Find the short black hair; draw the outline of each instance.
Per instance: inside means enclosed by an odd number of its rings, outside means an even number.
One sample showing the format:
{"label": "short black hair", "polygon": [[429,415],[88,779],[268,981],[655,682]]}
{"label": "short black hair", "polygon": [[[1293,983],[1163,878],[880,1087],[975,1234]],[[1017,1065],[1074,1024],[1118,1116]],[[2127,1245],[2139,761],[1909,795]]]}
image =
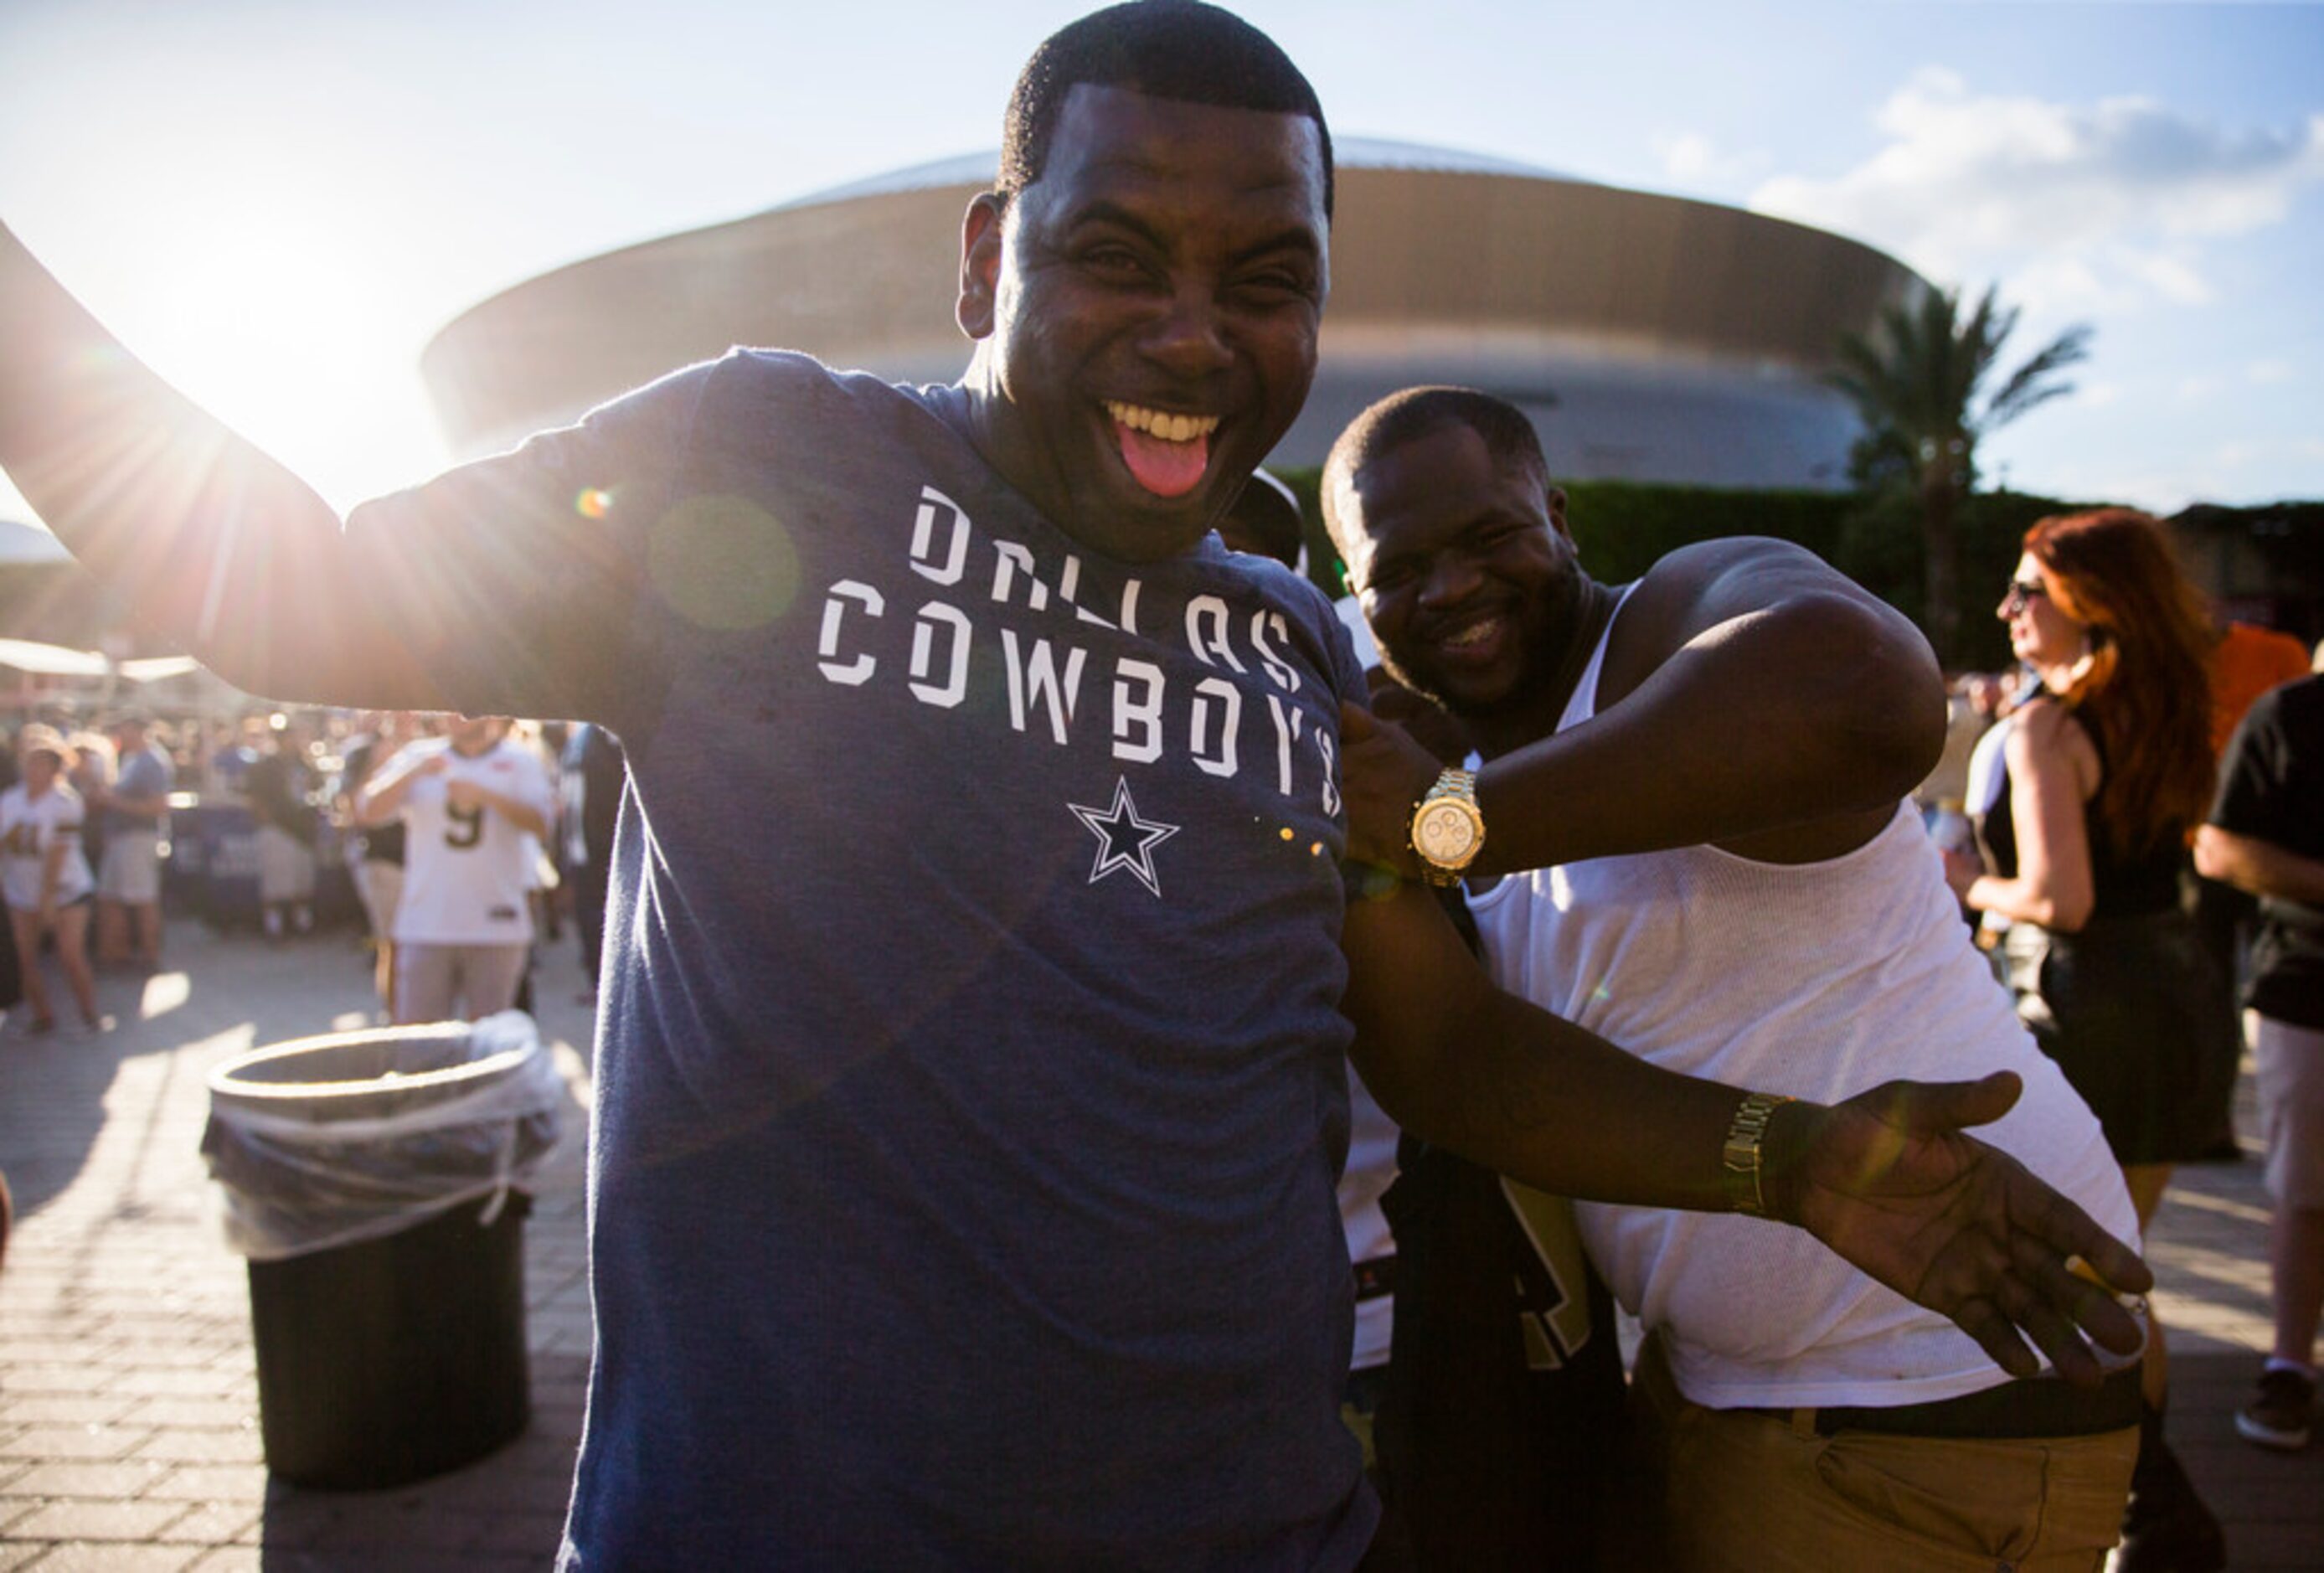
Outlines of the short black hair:
{"label": "short black hair", "polygon": [[1254,471],[1217,526],[1222,538],[1232,550],[1268,556],[1296,570],[1305,541],[1304,514],[1296,493],[1285,483],[1262,468]]}
{"label": "short black hair", "polygon": [[1325,525],[1343,560],[1349,557],[1345,523],[1338,517],[1338,495],[1360,470],[1381,455],[1447,428],[1464,428],[1477,432],[1497,467],[1522,468],[1547,488],[1551,473],[1536,430],[1524,412],[1508,401],[1476,389],[1449,385],[1430,385],[1406,389],[1380,400],[1364,410],[1336,439],[1321,473],[1321,499]]}
{"label": "short black hair", "polygon": [[1302,116],[1316,125],[1323,170],[1323,208],[1328,219],[1333,208],[1333,161],[1329,129],[1314,89],[1280,47],[1257,28],[1223,9],[1194,0],[1131,0],[1083,16],[1038,45],[1020,73],[1007,106],[996,193],[1006,202],[1041,177],[1064,105],[1073,88],[1084,84],[1128,89],[1156,97],[1213,106]]}

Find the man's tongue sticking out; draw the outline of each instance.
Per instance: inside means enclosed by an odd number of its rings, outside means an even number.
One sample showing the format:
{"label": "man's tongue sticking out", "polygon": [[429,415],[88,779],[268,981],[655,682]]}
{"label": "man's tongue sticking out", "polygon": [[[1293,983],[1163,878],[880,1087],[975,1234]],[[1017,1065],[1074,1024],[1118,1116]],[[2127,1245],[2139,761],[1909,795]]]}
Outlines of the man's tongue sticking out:
{"label": "man's tongue sticking out", "polygon": [[1207,433],[1199,432],[1184,441],[1174,441],[1116,421],[1114,426],[1124,463],[1141,487],[1163,498],[1176,498],[1190,493],[1200,484],[1207,465]]}

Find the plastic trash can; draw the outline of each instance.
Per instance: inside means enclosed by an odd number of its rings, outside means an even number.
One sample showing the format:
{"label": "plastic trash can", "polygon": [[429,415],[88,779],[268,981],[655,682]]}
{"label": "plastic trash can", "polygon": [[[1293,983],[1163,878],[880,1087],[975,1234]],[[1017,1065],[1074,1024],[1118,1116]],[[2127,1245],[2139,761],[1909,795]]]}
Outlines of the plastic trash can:
{"label": "plastic trash can", "polygon": [[224,1193],[228,1241],[247,1257],[263,1447],[270,1471],[292,1484],[336,1489],[385,1488],[459,1467],[513,1439],[530,1418],[522,1268],[523,1182],[555,1145],[565,1089],[529,1018],[512,1011],[480,1022],[352,1032],[290,1042],[243,1055],[215,1070],[203,1152]]}

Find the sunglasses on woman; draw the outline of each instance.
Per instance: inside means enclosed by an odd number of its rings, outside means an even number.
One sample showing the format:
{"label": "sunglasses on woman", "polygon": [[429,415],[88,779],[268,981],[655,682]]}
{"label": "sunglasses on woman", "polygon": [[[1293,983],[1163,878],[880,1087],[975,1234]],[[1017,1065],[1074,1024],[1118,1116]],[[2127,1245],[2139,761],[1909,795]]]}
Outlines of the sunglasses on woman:
{"label": "sunglasses on woman", "polygon": [[2003,616],[2015,616],[2033,600],[2048,598],[2047,588],[2040,582],[2012,579],[2001,606]]}

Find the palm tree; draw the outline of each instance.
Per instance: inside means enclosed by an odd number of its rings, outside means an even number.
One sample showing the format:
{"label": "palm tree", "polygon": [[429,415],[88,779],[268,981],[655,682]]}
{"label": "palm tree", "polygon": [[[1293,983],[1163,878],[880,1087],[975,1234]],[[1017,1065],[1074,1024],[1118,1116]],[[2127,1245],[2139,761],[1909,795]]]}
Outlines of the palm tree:
{"label": "palm tree", "polygon": [[1964,319],[1959,291],[1926,291],[1916,304],[1886,307],[1875,334],[1847,334],[1837,348],[1840,368],[1826,380],[1854,404],[1867,430],[1851,454],[1851,473],[1866,488],[1903,487],[1916,495],[1924,537],[1924,619],[1940,657],[1950,664],[1958,649],[1961,513],[1978,477],[1974,453],[1980,438],[2073,387],[2056,374],[2087,357],[2091,328],[2080,324],[2059,335],[2006,377],[1981,403],[1978,395],[2018,318],[2018,309],[2000,307],[1990,286]]}

